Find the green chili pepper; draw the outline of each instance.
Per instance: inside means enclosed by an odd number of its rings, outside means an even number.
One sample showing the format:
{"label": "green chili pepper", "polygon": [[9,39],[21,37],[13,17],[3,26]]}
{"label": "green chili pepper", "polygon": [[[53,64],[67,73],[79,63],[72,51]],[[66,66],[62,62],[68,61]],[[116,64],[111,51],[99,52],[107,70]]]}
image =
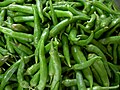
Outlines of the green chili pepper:
{"label": "green chili pepper", "polygon": [[33,53],[31,49],[30,49],[26,46],[22,44],[18,44],[17,48],[18,46],[18,50],[19,49],[24,52],[28,55],[34,54]]}
{"label": "green chili pepper", "polygon": [[37,10],[37,8],[34,4],[33,6],[34,16],[34,45],[37,46],[37,44],[40,38],[41,33],[41,29],[39,17]]}
{"label": "green chili pepper", "polygon": [[70,23],[66,29],[66,33],[69,33],[71,31],[71,27],[72,27]]}
{"label": "green chili pepper", "polygon": [[4,74],[4,78],[3,76],[0,87],[1,90],[4,90],[4,88],[6,85],[8,81],[13,74],[17,69],[19,65],[20,61],[19,59],[18,61],[11,66]]}
{"label": "green chili pepper", "polygon": [[40,67],[39,66],[40,63],[36,63],[34,64],[28,68],[27,69],[25,73],[27,75],[33,75],[38,71]]}
{"label": "green chili pepper", "polygon": [[75,16],[71,19],[66,19],[62,21],[55,26],[50,30],[50,37],[49,35],[50,38],[56,36],[58,34],[59,34],[60,31],[64,29],[65,26],[69,25],[69,24],[78,20],[85,20],[90,19],[88,17],[84,16]]}
{"label": "green chili pepper", "polygon": [[7,27],[17,32],[27,32],[25,33],[30,32],[30,28],[28,28],[25,26],[21,24],[14,24],[6,22],[4,23],[7,24]]}
{"label": "green chili pepper", "polygon": [[90,43],[92,40],[94,36],[94,35],[93,31],[92,31],[90,36],[85,40],[80,40],[76,42],[73,42],[77,45],[84,46]]}
{"label": "green chili pepper", "polygon": [[41,38],[40,37],[41,40],[40,39],[37,46],[35,50],[35,60],[37,64],[38,60],[38,52],[40,44],[40,42],[42,40],[47,41],[46,40],[49,34],[49,26],[47,29],[46,27],[42,33]]}
{"label": "green chili pepper", "polygon": [[1,27],[0,25],[0,31],[7,35],[12,37],[15,38],[19,39],[26,42],[32,42],[33,39],[33,35],[24,33],[16,32],[15,32],[10,29],[5,27]]}
{"label": "green chili pepper", "polygon": [[103,11],[99,8],[96,7],[96,9],[97,13],[101,16],[104,15]]}
{"label": "green chili pepper", "polygon": [[6,43],[7,48],[10,53],[15,53],[15,52],[10,42],[11,38],[12,37],[6,36],[8,35],[5,35]]}
{"label": "green chili pepper", "polygon": [[51,45],[51,42],[47,43],[49,44],[46,44],[45,48],[45,52],[48,53],[50,49]]}
{"label": "green chili pepper", "polygon": [[114,75],[113,79],[114,78],[113,82],[110,84],[115,85],[119,85],[120,81],[119,73],[116,72],[119,72],[119,69],[113,64],[109,62],[108,63],[108,64],[113,72],[114,72],[113,76]]}
{"label": "green chili pepper", "polygon": [[23,12],[17,12],[9,10],[7,10],[7,15],[11,17],[20,16],[28,16],[28,14]]}
{"label": "green chili pepper", "polygon": [[[78,2],[74,2],[74,1],[68,2],[68,1],[60,1],[59,0],[52,5],[57,5],[58,6],[58,5],[65,5],[65,4],[73,5],[73,7],[81,6],[84,4]],[[58,2],[59,1],[59,2]]]}
{"label": "green chili pepper", "polygon": [[5,18],[6,12],[7,11],[3,9],[0,13],[0,26],[1,26]]}
{"label": "green chili pepper", "polygon": [[15,22],[25,22],[30,21],[34,21],[34,16],[17,16],[13,18]]}
{"label": "green chili pepper", "polygon": [[[73,15],[70,11],[66,11],[58,10],[54,10],[55,13],[58,18],[61,17],[70,17],[68,18],[72,19]],[[49,12],[52,17],[51,11]]]}
{"label": "green chili pepper", "polygon": [[47,64],[45,55],[44,46],[45,48],[44,43],[45,42],[44,39],[40,39],[39,52],[40,68],[40,73],[41,71],[40,76],[40,80],[38,86],[37,85],[38,90],[44,90],[48,76]]}
{"label": "green chili pepper", "polygon": [[[119,88],[119,85],[115,85],[117,86],[106,87],[96,86],[93,87],[93,90],[104,90],[111,89],[115,89]],[[90,90],[88,87],[87,90]]]}
{"label": "green chili pepper", "polygon": [[87,90],[87,89],[84,82],[82,74],[80,71],[77,71],[76,74],[76,80],[78,88],[78,90]]}
{"label": "green chili pepper", "polygon": [[34,22],[25,22],[25,24],[33,28],[34,28]]}
{"label": "green chili pepper", "polygon": [[111,73],[107,63],[107,60],[105,56],[101,50],[97,47],[95,45],[89,44],[91,45],[87,45],[86,48],[88,52],[93,52],[102,57],[102,60],[105,66],[107,72],[109,76],[110,77],[111,77]]}
{"label": "green chili pepper", "polygon": [[89,15],[93,14],[96,10],[96,7],[95,6],[91,6],[90,8],[90,12],[87,14]]}
{"label": "green chili pepper", "polygon": [[104,45],[103,45],[99,42],[94,39],[90,42],[99,48],[100,50],[111,58],[112,58],[111,54],[109,54],[109,53]]}
{"label": "green chili pepper", "polygon": [[110,25],[108,24],[110,24],[112,20],[111,17],[106,17],[108,18],[103,19],[100,24],[101,29],[102,27],[106,27]]}
{"label": "green chili pepper", "polygon": [[70,31],[69,36],[68,34],[68,39],[71,41],[76,42],[81,38],[78,37],[77,39],[77,32],[78,32],[76,28],[72,28]]}
{"label": "green chili pepper", "polygon": [[18,49],[16,44],[12,42],[10,42],[12,46],[17,53],[18,55],[23,56],[21,55],[26,55],[27,57],[27,54],[19,49]]}
{"label": "green chili pepper", "polygon": [[6,0],[0,3],[1,8],[2,7],[6,6],[14,2],[21,4],[24,3],[24,0]]}
{"label": "green chili pepper", "polygon": [[102,58],[98,56],[96,56],[92,58],[85,62],[80,64],[76,64],[72,66],[72,69],[77,70],[82,70],[92,65],[97,59]]}
{"label": "green chili pepper", "polygon": [[21,60],[18,68],[17,75],[18,82],[20,86],[22,87],[20,84],[24,79],[23,74],[24,69],[25,65],[25,63],[23,57],[21,57]]}
{"label": "green chili pepper", "polygon": [[77,85],[76,80],[77,79],[66,79],[62,81],[63,82],[61,83],[67,87],[73,86]]}
{"label": "green chili pepper", "polygon": [[98,31],[100,28],[100,24],[102,19],[100,19],[100,16],[95,12],[93,13],[96,15],[95,28],[94,32]]}
{"label": "green chili pepper", "polygon": [[[17,78],[15,74],[13,74],[9,80],[10,81],[15,81],[16,83],[17,79]],[[4,78],[4,74],[0,74],[0,81],[1,83],[3,76]]]}
{"label": "green chili pepper", "polygon": [[12,30],[20,32],[29,32],[31,30],[29,29],[23,25],[21,24],[12,24],[11,27]]}
{"label": "green chili pepper", "polygon": [[54,49],[53,43],[51,43],[51,48],[49,54],[50,52],[50,57],[53,61],[54,73],[53,81],[52,81],[50,90],[58,90],[60,82],[61,76],[61,65],[60,58],[59,58],[57,50]]}
{"label": "green chili pepper", "polygon": [[[77,84],[77,80],[75,79],[66,79],[62,81],[62,84],[66,87],[70,87],[71,89],[72,86],[76,86]],[[88,81],[85,79],[84,78],[84,82],[86,86],[90,86]],[[94,86],[96,84],[94,81]]]}
{"label": "green chili pepper", "polygon": [[119,75],[120,73],[120,69],[119,62],[120,55],[119,35],[120,37],[119,28],[120,19],[119,16],[120,12],[115,7],[112,1],[108,0],[46,0],[1,0],[0,7],[0,90],[9,89],[26,90],[30,89],[47,90],[47,89],[54,90],[79,90],[83,89],[87,90],[98,90],[119,89],[120,79]]}
{"label": "green chili pepper", "polygon": [[[52,4],[54,9],[61,10],[68,10],[66,6],[68,5],[56,5]],[[49,11],[50,9],[50,7],[46,6],[47,7],[43,8],[43,12]]]}
{"label": "green chili pepper", "polygon": [[40,70],[38,70],[38,72],[34,74],[34,75],[30,81],[30,85],[33,87],[37,86],[39,82],[40,74]]}
{"label": "green chili pepper", "polygon": [[120,18],[114,18],[111,23],[110,22],[109,28],[111,28],[118,24],[120,22]]}
{"label": "green chili pepper", "polygon": [[87,21],[87,26],[86,24],[85,29],[90,30],[94,25],[96,17],[95,14],[92,14],[90,19],[91,20]]}
{"label": "green chili pepper", "polygon": [[96,80],[98,84],[102,85],[102,82],[100,77],[98,73],[94,67],[92,66],[91,65],[91,70],[95,79]]}
{"label": "green chili pepper", "polygon": [[39,17],[41,18],[42,22],[44,22],[44,18],[42,8],[43,10],[43,3],[42,2],[44,1],[40,0],[36,0],[36,4],[38,11]]}
{"label": "green chili pepper", "polygon": [[108,33],[107,31],[106,37],[110,37],[111,35],[111,33],[112,35],[114,31],[115,33],[115,31],[120,25],[119,24],[115,25]]}
{"label": "green chili pepper", "polygon": [[[75,45],[71,47],[71,51],[74,59],[75,59],[76,62],[80,64],[85,62],[86,60],[86,59],[84,55],[79,46],[77,46]],[[92,73],[89,67],[87,68],[82,70],[83,73],[86,78],[86,80],[87,78],[90,84],[91,89],[92,88],[93,82],[93,78]]]}
{"label": "green chili pepper", "polygon": [[113,10],[109,8],[104,4],[102,2],[96,1],[92,1],[92,4],[97,7],[109,13],[114,14],[118,14],[120,13],[116,12]]}
{"label": "green chili pepper", "polygon": [[11,4],[8,6],[7,7],[8,10],[21,12],[29,14],[33,14],[33,11],[31,6],[26,6],[13,4]]}
{"label": "green chili pepper", "polygon": [[52,0],[49,0],[51,13],[52,20],[54,25],[56,25],[58,23],[57,16],[55,12],[52,4]]}
{"label": "green chili pepper", "polygon": [[90,2],[86,2],[83,0],[84,4],[84,8],[82,12],[86,14],[90,12],[91,3]]}
{"label": "green chili pepper", "polygon": [[63,53],[67,62],[68,66],[71,67],[70,61],[70,57],[69,50],[68,40],[67,36],[63,34],[62,37],[63,50]]}
{"label": "green chili pepper", "polygon": [[102,28],[99,30],[95,32],[94,38],[97,39],[101,37],[107,30],[108,32],[108,27],[103,27],[105,28]]}
{"label": "green chili pepper", "polygon": [[50,81],[50,85],[52,81],[54,76],[55,72],[53,64],[53,60],[54,59],[50,58],[49,65],[49,71]]}
{"label": "green chili pepper", "polygon": [[[94,64],[93,62],[93,66],[98,73],[100,78],[101,78],[101,80],[104,86],[109,86],[109,81],[106,70],[102,61],[100,61],[102,60],[98,58],[95,62]],[[91,59],[95,57],[97,55],[93,54],[89,54],[88,58],[90,59],[91,57]]]}
{"label": "green chili pepper", "polygon": [[66,6],[69,11],[75,15],[79,15],[88,16],[86,14],[82,13],[82,12],[75,9],[76,8],[71,7],[71,5],[66,5]]}
{"label": "green chili pepper", "polygon": [[120,38],[120,36],[109,36],[111,37],[107,37],[99,40],[102,44],[106,45],[107,44],[113,44],[114,43],[119,44]]}
{"label": "green chili pepper", "polygon": [[91,30],[85,28],[87,27],[83,26],[85,25],[79,24],[78,25],[81,29],[87,33],[91,33]]}

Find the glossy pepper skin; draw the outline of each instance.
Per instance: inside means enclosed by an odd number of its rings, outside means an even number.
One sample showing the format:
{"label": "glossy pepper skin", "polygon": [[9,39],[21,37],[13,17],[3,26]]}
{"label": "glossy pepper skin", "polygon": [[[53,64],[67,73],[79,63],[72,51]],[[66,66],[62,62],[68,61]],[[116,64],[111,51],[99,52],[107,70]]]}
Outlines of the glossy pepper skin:
{"label": "glossy pepper skin", "polygon": [[1,90],[4,90],[5,85],[6,87],[7,82],[15,71],[16,71],[19,65],[20,61],[19,59],[19,61],[13,64],[6,72],[2,80],[0,87]]}
{"label": "glossy pepper skin", "polygon": [[[85,56],[84,56],[83,52],[82,52],[80,47],[76,45],[75,45],[71,47],[71,51],[74,59],[75,59],[76,62],[80,64],[85,62],[86,60]],[[93,82],[93,78],[92,73],[89,67],[87,68],[82,70],[83,73],[86,78],[89,82],[90,84],[91,89],[92,88]]]}
{"label": "glossy pepper skin", "polygon": [[109,68],[107,63],[107,59],[101,50],[97,47],[94,45],[90,44],[86,46],[86,50],[89,52],[93,52],[102,57],[102,60],[106,69],[109,76],[110,78],[111,76],[110,68]]}
{"label": "glossy pepper skin", "polygon": [[86,90],[98,90],[119,89],[120,81],[120,65],[119,67],[120,61],[119,62],[120,57],[120,31],[119,33],[120,25],[120,12],[113,3],[112,1],[108,0],[1,0],[0,3],[0,90],[33,90]]}
{"label": "glossy pepper skin", "polygon": [[38,83],[37,87],[39,90],[44,90],[46,83],[48,75],[47,63],[45,55],[45,48],[44,44],[46,39],[47,39],[49,33],[49,29],[47,27],[42,33],[41,37],[38,43],[38,55],[40,62],[40,72],[44,72],[45,73],[40,73],[40,77],[39,84]]}
{"label": "glossy pepper skin", "polygon": [[87,89],[84,82],[82,75],[83,74],[79,71],[77,71],[76,74],[76,80],[78,88],[78,90],[87,90]]}
{"label": "glossy pepper skin", "polygon": [[54,81],[52,81],[50,90],[58,90],[59,86],[60,86],[61,72],[61,65],[60,58],[59,58],[57,50],[54,49],[53,42],[51,45],[50,55],[51,59],[53,59],[54,75],[53,80]]}
{"label": "glossy pepper skin", "polygon": [[[104,64],[101,59],[103,58],[100,59],[99,57],[92,65],[93,67],[97,72],[98,73],[101,80],[104,86],[109,86],[109,81],[106,69],[105,70]],[[94,54],[89,54],[88,57],[90,59],[94,58],[95,57],[97,56]]]}

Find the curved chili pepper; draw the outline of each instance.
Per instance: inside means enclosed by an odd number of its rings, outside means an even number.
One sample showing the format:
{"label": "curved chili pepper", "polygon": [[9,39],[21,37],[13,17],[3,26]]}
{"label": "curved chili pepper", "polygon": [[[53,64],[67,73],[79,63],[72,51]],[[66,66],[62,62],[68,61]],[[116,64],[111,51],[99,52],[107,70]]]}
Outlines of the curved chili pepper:
{"label": "curved chili pepper", "polygon": [[[80,64],[85,62],[86,60],[85,56],[84,55],[79,46],[74,45],[74,46],[71,47],[71,51],[74,59],[75,59],[76,62]],[[89,67],[87,68],[82,70],[83,73],[86,78],[89,82],[90,84],[91,89],[92,88],[93,82],[93,78],[92,73]]]}
{"label": "curved chili pepper", "polygon": [[72,66],[72,69],[77,70],[82,70],[92,65],[97,59],[102,58],[98,56],[97,56],[95,57],[94,57],[85,62],[80,64],[76,64]]}
{"label": "curved chili pepper", "polygon": [[78,32],[76,28],[72,28],[70,31],[69,36],[68,34],[68,39],[71,41],[76,42],[81,38],[78,37],[77,39],[77,32]]}
{"label": "curved chili pepper", "polygon": [[[101,59],[98,58],[95,62],[96,63],[92,63],[94,64],[92,65],[94,69],[95,67],[95,69],[98,73],[101,80],[104,86],[109,86],[110,83],[109,82],[108,76],[106,70],[104,66],[104,64],[101,60]],[[91,59],[97,56],[94,54],[89,54],[88,58],[90,59],[91,57]]]}
{"label": "curved chili pepper", "polygon": [[60,33],[60,31],[64,29],[64,27],[71,23],[76,21],[79,20],[88,20],[89,18],[90,17],[82,16],[75,16],[71,19],[66,19],[62,21],[55,26],[50,30],[50,37],[49,35],[50,38],[55,36]]}
{"label": "curved chili pepper", "polygon": [[90,36],[86,39],[84,40],[80,40],[76,42],[73,42],[77,45],[84,46],[90,43],[92,40],[94,36],[94,35],[93,31],[92,31]]}
{"label": "curved chili pepper", "polygon": [[30,81],[30,85],[33,87],[36,87],[38,85],[40,76],[40,70],[38,70],[38,72],[34,74],[34,75]]}
{"label": "curved chili pepper", "polygon": [[94,45],[91,44],[86,46],[86,50],[89,52],[93,52],[102,57],[102,60],[105,66],[107,72],[109,76],[110,77],[111,77],[111,73],[107,63],[107,60],[105,56],[101,50],[97,47]]}
{"label": "curved chili pepper", "polygon": [[6,85],[8,81],[13,74],[17,69],[19,65],[20,61],[19,59],[18,61],[11,66],[5,73],[3,78],[1,82],[0,89],[0,90],[4,90],[4,88]]}
{"label": "curved chili pepper", "polygon": [[49,34],[49,30],[47,27],[43,32],[40,39],[38,43],[38,47],[37,45],[38,49],[38,53],[40,62],[40,72],[43,72],[41,73],[40,74],[40,80],[38,85],[37,86],[38,89],[40,90],[44,90],[46,83],[48,75],[47,64],[45,54],[45,49],[44,51],[45,47],[44,45],[46,38],[47,40],[48,32]]}

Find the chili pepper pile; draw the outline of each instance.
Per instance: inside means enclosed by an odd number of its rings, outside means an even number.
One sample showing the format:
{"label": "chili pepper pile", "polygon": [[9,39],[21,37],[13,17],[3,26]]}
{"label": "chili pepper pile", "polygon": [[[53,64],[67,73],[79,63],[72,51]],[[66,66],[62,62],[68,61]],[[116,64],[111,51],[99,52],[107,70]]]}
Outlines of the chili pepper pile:
{"label": "chili pepper pile", "polygon": [[0,3],[0,90],[107,90],[111,89],[114,90],[119,90],[120,78],[120,31],[119,33],[120,25],[120,12],[115,6],[111,0],[2,0]]}

